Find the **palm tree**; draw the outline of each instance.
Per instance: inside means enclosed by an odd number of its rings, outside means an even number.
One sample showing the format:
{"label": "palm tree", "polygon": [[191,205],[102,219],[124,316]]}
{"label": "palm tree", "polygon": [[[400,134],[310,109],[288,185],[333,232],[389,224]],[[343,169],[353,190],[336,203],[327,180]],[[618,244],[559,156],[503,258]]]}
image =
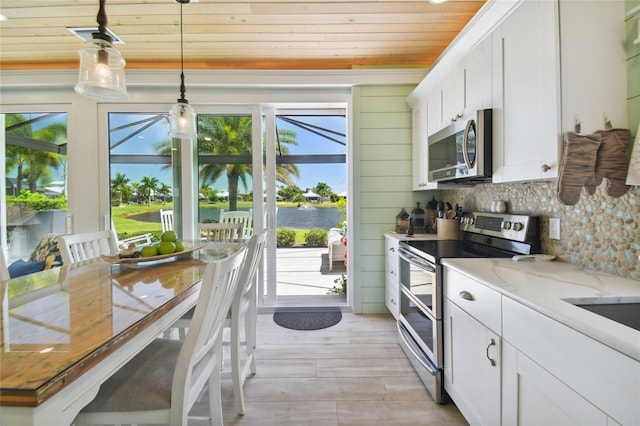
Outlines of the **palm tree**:
{"label": "palm tree", "polygon": [[159,182],[156,177],[152,177],[144,176],[140,182],[140,191],[144,193],[147,199],[147,204],[150,205],[151,203],[151,195],[152,191],[156,191],[158,187]]}
{"label": "palm tree", "polygon": [[[231,156],[251,156],[252,150],[252,119],[248,116],[200,116],[199,121],[199,132],[198,141],[200,154],[207,154]],[[247,188],[247,178],[252,172],[252,164],[207,164],[200,169],[200,177],[203,182],[214,182],[225,172],[228,181],[229,203],[230,210],[237,210],[238,186],[240,182]],[[276,179],[281,182],[287,184],[292,184],[291,176],[299,176],[297,166],[290,164],[277,166]],[[289,151],[284,144],[297,144],[294,131],[279,130],[280,153],[285,154]]]}
{"label": "palm tree", "polygon": [[172,187],[165,183],[163,183],[158,186],[156,190],[158,194],[162,195],[163,201],[163,205],[166,201],[167,197],[171,192]]}
{"label": "palm tree", "polygon": [[[14,145],[7,144],[6,149],[6,173],[16,168],[17,170],[16,183],[17,187],[16,196],[22,191],[22,183],[25,176],[24,171],[28,163],[30,149]],[[22,114],[7,114],[6,119],[6,126],[9,127],[27,121]],[[32,135],[32,130],[30,125],[25,125],[11,131],[10,134],[30,138]]]}
{"label": "palm tree", "polygon": [[[252,150],[252,119],[248,116],[213,116],[206,115],[198,117],[198,153],[229,156],[251,156]],[[225,173],[228,181],[229,205],[230,210],[237,210],[238,186],[240,182],[247,188],[247,179],[252,173],[252,164],[233,163],[231,164],[208,164],[201,167],[200,174],[201,186],[207,187]],[[294,184],[292,177],[299,177],[299,170],[295,164],[277,164],[276,169],[276,180],[286,185]],[[284,129],[278,129],[278,155],[286,155],[289,151],[287,145],[297,145],[295,132]],[[172,147],[172,140],[162,140],[155,145],[155,150],[161,155],[170,155]]]}
{"label": "palm tree", "polygon": [[117,171],[115,177],[111,181],[111,185],[112,193],[117,193],[119,196],[119,205],[122,205],[123,201],[123,194],[126,190],[128,184],[130,180],[127,178],[125,174],[118,172]]}
{"label": "palm tree", "polygon": [[[29,185],[32,192],[37,191],[37,182],[42,178],[48,179],[51,174],[51,168],[58,168],[60,165],[60,158],[59,154],[47,151],[33,150],[29,164]],[[57,145],[62,144],[66,144],[67,138],[67,127],[65,123],[53,123],[33,133],[33,139],[51,143]]]}
{"label": "palm tree", "polygon": [[132,184],[131,182],[131,188],[132,194],[135,194],[136,196],[136,204],[140,204],[141,192],[142,192],[141,185],[141,184],[137,182],[133,182]]}

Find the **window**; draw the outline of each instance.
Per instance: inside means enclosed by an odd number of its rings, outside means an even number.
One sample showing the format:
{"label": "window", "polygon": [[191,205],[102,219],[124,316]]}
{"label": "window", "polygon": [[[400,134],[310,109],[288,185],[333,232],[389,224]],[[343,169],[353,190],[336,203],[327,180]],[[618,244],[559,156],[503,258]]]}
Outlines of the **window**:
{"label": "window", "polygon": [[168,134],[168,126],[167,115],[162,113],[144,113],[110,112],[109,116],[110,184],[110,195],[111,215],[115,231],[121,239],[150,233],[154,235],[153,239],[158,241],[161,231],[160,210],[172,210],[174,201],[173,193],[174,183],[173,157],[177,149],[175,142]]}
{"label": "window", "polygon": [[67,114],[63,112],[25,112],[1,114],[5,129],[3,140],[5,191],[2,198],[2,222],[7,225],[2,229],[2,248],[7,250],[9,263],[18,259],[27,259],[44,236],[50,233],[64,234],[68,206],[67,197]]}

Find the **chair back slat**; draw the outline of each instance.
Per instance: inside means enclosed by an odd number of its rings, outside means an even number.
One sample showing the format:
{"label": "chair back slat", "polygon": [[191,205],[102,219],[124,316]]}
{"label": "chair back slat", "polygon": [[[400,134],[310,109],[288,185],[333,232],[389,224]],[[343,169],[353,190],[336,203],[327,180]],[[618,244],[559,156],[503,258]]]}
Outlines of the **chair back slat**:
{"label": "chair back slat", "polygon": [[112,230],[106,230],[103,231],[57,236],[57,241],[63,264],[70,264],[99,258],[104,254],[113,254],[117,253],[117,238]]}
{"label": "chair back slat", "polygon": [[161,208],[160,213],[160,217],[162,229],[162,233],[163,232],[174,230],[174,221],[173,210],[162,210]]}
{"label": "chair back slat", "polygon": [[226,211],[222,208],[220,211],[220,223],[241,223],[243,226],[243,239],[249,239],[253,233],[253,208],[248,211]]}
{"label": "chair back slat", "polygon": [[[222,334],[226,316],[230,308],[239,283],[241,268],[246,255],[246,248],[243,247],[233,255],[222,260],[213,262],[207,265],[203,278],[198,299],[189,330],[182,346],[175,369],[172,388],[172,407],[184,407],[183,410],[171,410],[177,416],[182,416],[193,404],[212,374],[220,374],[220,369]],[[182,418],[172,419],[171,424],[182,424]]]}
{"label": "chair back slat", "polygon": [[266,231],[264,230],[258,234],[254,234],[251,238],[248,244],[246,258],[240,279],[240,285],[235,297],[233,305],[232,314],[236,314],[241,317],[254,300],[255,290],[256,273],[263,256],[264,249],[266,244]]}
{"label": "chair back slat", "polygon": [[243,223],[199,223],[197,226],[197,235],[202,240],[210,242],[240,242],[243,238]]}

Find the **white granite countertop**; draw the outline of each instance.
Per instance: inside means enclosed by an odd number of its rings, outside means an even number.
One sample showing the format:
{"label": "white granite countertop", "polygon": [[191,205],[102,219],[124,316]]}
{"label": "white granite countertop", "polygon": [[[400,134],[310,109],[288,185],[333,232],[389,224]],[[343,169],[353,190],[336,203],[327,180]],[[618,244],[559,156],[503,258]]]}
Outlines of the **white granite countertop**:
{"label": "white granite countertop", "polygon": [[566,298],[579,298],[610,297],[616,299],[622,298],[626,301],[640,302],[640,281],[618,277],[585,269],[578,266],[562,262],[521,261],[517,262],[510,259],[490,259],[474,258],[472,259],[444,259],[442,263],[535,310],[635,359],[640,361],[640,331],[608,319],[562,300]]}

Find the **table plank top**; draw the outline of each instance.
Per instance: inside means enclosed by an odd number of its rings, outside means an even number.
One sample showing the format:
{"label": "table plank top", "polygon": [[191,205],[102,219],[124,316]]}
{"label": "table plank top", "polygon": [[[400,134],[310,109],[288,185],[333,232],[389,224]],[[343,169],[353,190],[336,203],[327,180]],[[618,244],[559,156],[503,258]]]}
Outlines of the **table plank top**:
{"label": "table plank top", "polygon": [[204,249],[192,257],[171,259],[139,264],[134,269],[126,268],[100,260],[81,265],[65,266],[25,276],[0,283],[3,299],[0,309],[0,406],[37,406],[105,358],[167,312],[198,291],[207,262],[229,256],[239,246],[216,249]]}

